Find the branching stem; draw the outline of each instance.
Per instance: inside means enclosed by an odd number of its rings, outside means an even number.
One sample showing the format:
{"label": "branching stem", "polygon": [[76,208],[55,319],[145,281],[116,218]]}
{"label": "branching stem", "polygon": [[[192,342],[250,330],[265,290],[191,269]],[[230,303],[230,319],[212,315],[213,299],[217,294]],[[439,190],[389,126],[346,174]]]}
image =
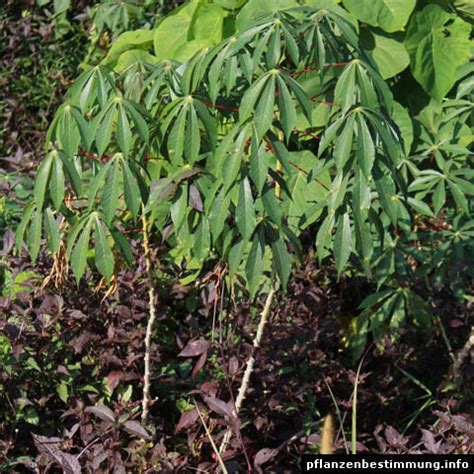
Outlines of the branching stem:
{"label": "branching stem", "polygon": [[[267,297],[264,308],[261,314],[260,319],[255,337],[253,341],[253,345],[251,353],[247,362],[244,374],[235,403],[235,415],[237,418],[248,389],[251,376],[254,368],[256,351],[259,349],[262,337],[270,311],[271,306],[275,293],[275,289],[272,288]],[[226,432],[219,448],[219,452],[223,453],[226,449],[232,436],[232,429],[229,427]]]}
{"label": "branching stem", "polygon": [[142,212],[143,232],[143,241],[146,275],[148,287],[149,307],[149,317],[146,330],[145,339],[144,372],[143,394],[141,419],[144,426],[148,423],[149,408],[152,400],[150,395],[151,375],[151,341],[157,314],[156,307],[156,294],[154,284],[154,280],[152,268],[152,256],[149,241],[149,223],[143,208]]}

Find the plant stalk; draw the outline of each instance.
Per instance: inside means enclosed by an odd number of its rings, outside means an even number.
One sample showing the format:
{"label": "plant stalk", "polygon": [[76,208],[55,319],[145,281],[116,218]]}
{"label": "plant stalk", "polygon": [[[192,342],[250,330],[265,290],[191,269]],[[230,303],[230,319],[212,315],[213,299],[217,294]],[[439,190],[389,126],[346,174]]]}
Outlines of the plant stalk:
{"label": "plant stalk", "polygon": [[144,374],[143,395],[141,420],[144,427],[148,422],[149,409],[152,399],[150,394],[151,378],[151,356],[150,358],[152,337],[157,314],[156,301],[156,295],[152,267],[152,258],[149,240],[149,223],[143,208],[142,214],[143,232],[143,242],[145,263],[146,275],[148,287],[149,309],[149,317],[146,330],[145,339]]}
{"label": "plant stalk", "polygon": [[[251,353],[247,362],[244,374],[235,403],[235,415],[237,418],[243,402],[245,398],[249,386],[250,378],[254,369],[256,351],[259,349],[261,340],[268,318],[273,298],[275,294],[275,289],[272,288],[267,297],[264,308],[261,314],[260,319],[255,337],[253,341],[253,345]],[[232,430],[229,426],[220,445],[219,453],[223,453],[226,449],[232,436]]]}

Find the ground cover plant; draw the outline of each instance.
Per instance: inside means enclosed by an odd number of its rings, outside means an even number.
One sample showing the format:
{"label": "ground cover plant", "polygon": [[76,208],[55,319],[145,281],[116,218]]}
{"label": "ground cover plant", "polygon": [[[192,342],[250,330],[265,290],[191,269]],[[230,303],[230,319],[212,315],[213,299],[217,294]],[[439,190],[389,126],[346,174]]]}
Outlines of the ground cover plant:
{"label": "ground cover plant", "polygon": [[[472,9],[466,2],[389,2],[335,1],[190,0],[182,5],[154,2],[102,2],[89,9],[89,45],[78,77],[69,87],[45,137],[29,200],[25,192],[22,222],[4,234],[2,313],[3,402],[10,407],[2,419],[4,465],[15,468],[108,471],[186,470],[258,471],[274,462],[294,470],[303,451],[471,452],[473,431],[470,410],[472,270],[474,223],[472,214]],[[69,2],[54,2],[55,20],[74,25]],[[321,419],[331,411],[338,431],[329,441]],[[41,423],[51,412],[62,413],[62,419]],[[5,222],[16,223],[16,213],[3,212]],[[47,363],[38,365],[38,354],[46,354]],[[362,410],[375,404],[381,412]]]}

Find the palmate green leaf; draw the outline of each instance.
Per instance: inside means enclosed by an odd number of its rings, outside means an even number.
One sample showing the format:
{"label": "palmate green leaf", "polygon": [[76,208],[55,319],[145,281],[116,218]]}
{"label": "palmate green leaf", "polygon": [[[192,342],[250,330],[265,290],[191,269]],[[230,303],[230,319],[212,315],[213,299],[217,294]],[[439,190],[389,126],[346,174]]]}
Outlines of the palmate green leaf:
{"label": "palmate green leaf", "polygon": [[340,276],[347,262],[352,251],[352,234],[349,215],[347,212],[340,216],[338,220],[336,233],[334,237],[334,254],[338,276]]}
{"label": "palmate green leaf", "polygon": [[219,238],[223,231],[228,214],[231,200],[231,196],[229,192],[228,194],[223,186],[214,200],[211,205],[208,218],[212,237],[215,242]]}
{"label": "palmate green leaf", "polygon": [[255,206],[252,194],[250,183],[247,177],[244,177],[240,184],[236,213],[235,217],[237,226],[244,241],[249,241],[256,226]]}
{"label": "palmate green leaf", "polygon": [[322,136],[319,143],[318,152],[318,157],[321,157],[322,155],[334,140],[335,137],[343,123],[344,119],[344,115],[335,121],[327,127]]}
{"label": "palmate green leaf", "polygon": [[167,144],[168,144],[168,150],[172,164],[175,166],[179,166],[183,164],[183,155],[185,144],[185,138],[187,115],[187,111],[186,107],[182,107],[170,131]]}
{"label": "palmate green leaf", "polygon": [[42,221],[43,220],[42,211],[39,207],[35,209],[28,231],[26,241],[31,260],[35,263],[39,253],[41,241]]}
{"label": "palmate green leaf", "polygon": [[269,39],[268,46],[266,54],[266,61],[267,67],[271,69],[276,67],[280,60],[281,56],[281,43],[280,34],[281,36],[280,28],[278,24],[276,24],[271,34]]}
{"label": "palmate green leaf", "polygon": [[328,254],[328,250],[327,250],[330,246],[332,239],[332,233],[334,226],[334,215],[335,214],[331,213],[326,216],[321,225],[318,231],[316,239],[316,245],[317,255],[320,263]]}
{"label": "palmate green leaf", "polygon": [[109,243],[106,229],[103,223],[102,223],[97,216],[94,223],[95,253],[95,264],[99,272],[105,279],[108,284],[113,274],[115,263],[114,257]]}
{"label": "palmate green leaf", "polygon": [[45,199],[46,189],[50,175],[53,161],[54,157],[53,156],[55,152],[50,152],[44,159],[41,164],[39,168],[36,176],[34,190],[34,194],[33,192],[36,207],[41,210],[43,206]]}
{"label": "palmate green leaf", "polygon": [[75,121],[72,114],[72,105],[66,104],[58,111],[59,117],[55,133],[59,148],[63,151],[70,157],[76,154],[81,137]]}
{"label": "palmate green leaf", "polygon": [[84,118],[80,110],[76,107],[71,107],[71,112],[77,125],[81,138],[82,142],[85,146],[86,150],[89,150],[94,139],[93,132],[91,128],[91,124],[88,123]]}
{"label": "palmate green leaf", "polygon": [[432,199],[434,210],[434,215],[438,215],[441,209],[442,209],[445,204],[446,200],[446,191],[444,179],[438,182],[438,183],[433,194]]}
{"label": "palmate green leaf", "polygon": [[342,171],[345,165],[350,158],[352,149],[354,133],[354,125],[355,120],[354,115],[351,115],[346,121],[342,132],[338,138],[336,142],[334,153],[335,160],[338,171]]}
{"label": "palmate green leaf", "polygon": [[365,0],[343,0],[343,5],[358,19],[362,22],[367,23],[373,26],[377,26],[388,32],[392,32],[401,30],[407,22],[416,4],[416,0],[373,0],[369,2]]}
{"label": "palmate green leaf", "polygon": [[202,4],[197,10],[194,17],[191,29],[191,33],[195,39],[201,39],[208,40],[213,44],[219,43],[223,37],[224,18],[226,17],[226,13],[220,5],[214,4]]}
{"label": "palmate green leaf", "polygon": [[22,218],[16,230],[15,235],[15,243],[17,251],[21,254],[22,246],[23,248],[24,239],[26,228],[30,221],[32,215],[35,209],[35,203],[33,198],[26,206],[24,210]]}
{"label": "palmate green leaf", "polygon": [[237,272],[241,264],[246,244],[240,237],[229,251],[228,259],[229,267],[229,275],[232,279]]}
{"label": "palmate green leaf", "polygon": [[274,117],[275,91],[275,74],[270,74],[270,76],[260,97],[256,108],[254,120],[254,124],[258,137],[262,138],[270,128],[272,125]]}
{"label": "palmate green leaf", "polygon": [[420,214],[431,217],[435,217],[433,213],[429,207],[426,203],[420,200],[413,198],[409,197],[408,199],[408,203],[414,210]]}
{"label": "palmate green leaf", "polygon": [[65,179],[63,167],[63,163],[59,155],[60,154],[54,154],[49,185],[49,192],[54,205],[57,210],[59,210],[62,204],[64,198],[65,192]]}
{"label": "palmate green leaf", "polygon": [[131,144],[131,130],[129,121],[124,107],[120,103],[117,108],[117,122],[116,139],[120,149],[127,159]]}
{"label": "palmate green leaf", "polygon": [[406,156],[408,156],[410,152],[414,139],[414,135],[413,124],[409,114],[407,110],[402,105],[395,101],[393,105],[392,117],[395,123],[398,128],[400,135],[403,141],[403,149]]}
{"label": "palmate green leaf", "polygon": [[116,103],[112,103],[100,113],[96,119],[96,129],[95,142],[99,156],[103,156],[110,143],[112,135],[114,118],[116,114]]}
{"label": "palmate green leaf", "polygon": [[266,181],[268,173],[269,161],[269,157],[265,150],[264,145],[260,143],[254,131],[252,139],[251,148],[249,174],[258,192],[261,193],[263,187]]}
{"label": "palmate green leaf", "polygon": [[300,84],[288,74],[280,71],[279,76],[283,78],[289,88],[293,93],[297,100],[302,110],[304,115],[308,121],[311,126],[312,120],[312,106],[311,101],[309,97],[306,92]]}
{"label": "palmate green leaf", "polygon": [[121,191],[119,186],[120,182],[120,168],[118,160],[116,158],[112,163],[106,174],[104,187],[102,192],[101,205],[104,215],[105,222],[108,226],[112,221],[119,206],[119,196]]}
{"label": "palmate green leaf", "polygon": [[172,221],[174,225],[176,232],[179,232],[184,223],[186,217],[186,213],[188,204],[188,183],[184,181],[177,190],[173,203],[170,209]]}
{"label": "palmate green leaf", "polygon": [[374,249],[374,240],[372,236],[369,223],[367,221],[368,211],[353,207],[354,223],[354,229],[356,245],[356,250],[368,278],[371,278],[372,274],[371,265],[371,260]]}
{"label": "palmate green leaf", "polygon": [[294,8],[300,5],[294,0],[248,0],[244,6],[239,12],[236,19],[236,29],[241,32],[258,23],[261,23],[267,20],[268,21],[283,10]]}
{"label": "palmate green leaf", "polygon": [[411,68],[414,76],[426,92],[439,102],[449,92],[457,78],[456,73],[457,68],[469,61],[471,47],[470,39],[471,26],[453,14],[447,12],[437,5],[429,4],[419,12],[415,13],[408,26],[406,36],[405,45],[411,60]]}
{"label": "palmate green leaf", "polygon": [[56,221],[50,208],[49,207],[45,210],[44,219],[44,228],[46,239],[47,246],[50,252],[54,255],[58,249],[61,241],[59,227]]}
{"label": "palmate green leaf", "polygon": [[358,114],[357,121],[357,128],[358,132],[357,137],[357,157],[359,165],[367,178],[370,176],[374,162],[375,158],[375,147],[368,127],[365,121],[361,116],[361,114]]}
{"label": "palmate green leaf", "polygon": [[395,76],[404,70],[410,63],[410,59],[403,42],[404,36],[401,32],[393,33],[387,33],[381,30],[374,28],[367,28],[362,31],[361,36],[361,43],[365,50],[370,54],[377,65],[381,75],[385,79]]}
{"label": "palmate green leaf", "polygon": [[266,183],[263,188],[262,196],[261,196],[264,209],[270,218],[272,222],[276,224],[277,226],[281,226],[282,222],[282,212],[280,203],[275,195],[275,189],[269,187]]}
{"label": "palmate green leaf", "polygon": [[279,88],[278,104],[280,119],[287,143],[295,126],[296,122],[296,110],[295,108],[287,86],[283,79],[278,75],[278,90]]}
{"label": "palmate green leaf", "polygon": [[82,232],[77,241],[71,253],[71,267],[73,271],[77,285],[84,274],[87,263],[88,250],[91,233],[92,225],[92,219],[88,219],[87,223],[86,223],[82,230]]}
{"label": "palmate green leaf", "polygon": [[271,229],[271,247],[273,259],[273,262],[283,288],[286,288],[291,271],[292,262],[288,251],[286,243],[283,238],[281,232]]}
{"label": "palmate green leaf", "polygon": [[353,61],[346,66],[337,81],[334,93],[334,102],[340,106],[343,113],[347,112],[356,102],[356,62]]}
{"label": "palmate green leaf", "polygon": [[134,124],[135,130],[138,134],[140,138],[144,143],[148,143],[149,139],[149,130],[146,122],[142,115],[141,111],[137,107],[136,105],[128,101],[124,101],[123,105],[129,114],[131,119]]}
{"label": "palmate green leaf", "polygon": [[457,205],[464,213],[469,215],[469,206],[466,197],[456,183],[451,180],[447,180],[448,185],[452,195]]}
{"label": "palmate green leaf", "polygon": [[265,239],[265,235],[262,228],[259,228],[252,241],[245,270],[246,277],[248,282],[251,295],[254,296],[260,285],[264,267]]}
{"label": "palmate green leaf", "polygon": [[186,127],[185,140],[185,147],[184,152],[186,157],[189,164],[194,164],[197,160],[199,155],[201,144],[201,139],[199,127],[198,118],[195,109],[191,103],[188,110],[188,118]]}
{"label": "palmate green leaf", "polygon": [[58,152],[69,179],[71,185],[74,192],[77,196],[81,196],[83,191],[83,185],[82,180],[79,174],[73,159],[69,158],[62,152]]}
{"label": "palmate green leaf", "polygon": [[132,267],[134,263],[134,257],[133,252],[131,246],[129,242],[119,231],[115,229],[111,229],[110,231],[116,245],[121,255],[129,267]]}
{"label": "palmate green leaf", "polygon": [[209,254],[211,243],[211,236],[210,229],[208,221],[203,214],[201,214],[199,223],[194,233],[194,241],[193,254],[196,259],[200,261],[204,260]]}
{"label": "palmate green leaf", "polygon": [[241,123],[245,122],[252,114],[255,109],[255,105],[264,87],[267,83],[271,76],[267,74],[262,76],[253,84],[246,91],[244,95],[240,104],[239,111],[239,118]]}
{"label": "palmate green leaf", "polygon": [[123,179],[125,200],[127,207],[131,212],[133,217],[136,218],[138,214],[142,202],[140,190],[136,178],[132,172],[127,162],[123,161],[122,163]]}

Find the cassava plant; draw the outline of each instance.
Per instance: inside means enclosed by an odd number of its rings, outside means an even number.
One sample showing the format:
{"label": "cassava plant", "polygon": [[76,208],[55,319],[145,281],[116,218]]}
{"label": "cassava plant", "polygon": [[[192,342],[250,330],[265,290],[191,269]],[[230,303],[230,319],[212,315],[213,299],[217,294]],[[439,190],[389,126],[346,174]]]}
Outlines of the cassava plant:
{"label": "cassava plant", "polygon": [[[299,6],[294,2],[263,2],[261,8],[244,8],[229,22],[234,10],[244,2],[209,2],[193,0],[162,21],[156,30],[139,30],[123,34],[112,47],[104,62],[80,74],[48,130],[46,155],[37,172],[34,195],[16,235],[19,250],[25,241],[33,261],[38,257],[43,236],[50,254],[65,261],[79,283],[89,266],[111,285],[122,264],[134,265],[129,235],[142,239],[150,292],[150,313],[145,360],[149,365],[149,350],[156,310],[155,283],[149,240],[163,240],[159,261],[173,262],[184,282],[196,281],[205,269],[224,268],[228,287],[235,287],[235,281],[244,281],[251,296],[266,290],[272,296],[278,283],[284,292],[293,266],[303,252],[302,237],[314,241],[319,261],[332,256],[339,276],[350,261],[372,278],[374,265],[413,224],[413,211],[427,208],[411,195],[403,165],[406,154],[406,139],[396,118],[399,107],[376,62],[363,46],[356,27],[346,11],[328,1]],[[142,421],[148,412],[150,368],[147,364]]]}

